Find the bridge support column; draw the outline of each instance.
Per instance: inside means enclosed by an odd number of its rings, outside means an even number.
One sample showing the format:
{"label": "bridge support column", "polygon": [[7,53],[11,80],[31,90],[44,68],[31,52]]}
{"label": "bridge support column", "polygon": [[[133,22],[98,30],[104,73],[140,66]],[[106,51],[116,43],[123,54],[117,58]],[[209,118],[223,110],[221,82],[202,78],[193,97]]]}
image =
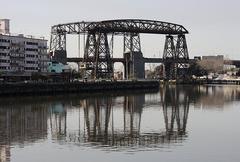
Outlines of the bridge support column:
{"label": "bridge support column", "polygon": [[188,63],[187,65],[188,59],[189,61],[189,56],[188,51],[187,44],[186,40],[185,35],[178,35],[176,46],[176,58],[178,63],[177,66],[177,71],[178,69],[177,76],[179,78],[186,78],[184,77],[188,74],[187,73],[189,65]]}
{"label": "bridge support column", "polygon": [[129,52],[124,54],[124,59],[128,61],[125,62],[124,70],[125,74],[125,79],[144,79],[145,77],[145,64],[143,56],[144,55],[140,52],[132,52],[132,57]]}
{"label": "bridge support column", "polygon": [[113,77],[113,62],[111,60],[110,49],[109,47],[107,33],[100,33],[98,34],[97,45],[97,50],[96,61],[95,76],[98,80],[99,78],[112,79]]}
{"label": "bridge support column", "polygon": [[128,33],[124,35],[124,49],[125,67],[125,79],[132,79],[143,78],[145,77],[144,68],[144,62],[141,50],[141,45],[139,33]]}
{"label": "bridge support column", "polygon": [[67,59],[66,44],[66,34],[61,34],[57,35],[51,35],[50,44],[50,54],[52,58],[53,61],[55,61],[65,64],[67,63]]}
{"label": "bridge support column", "polygon": [[163,61],[165,68],[165,77],[167,80],[178,79],[186,78],[184,77],[187,76],[189,56],[187,46],[185,35],[179,35],[177,36],[176,45],[175,47],[174,40],[173,36],[169,35],[165,37],[166,38],[163,56]]}
{"label": "bridge support column", "polygon": [[[87,37],[86,44],[84,51],[84,56],[83,61],[84,65],[83,69],[85,74],[85,78],[86,77],[93,79],[94,77],[94,73],[96,58],[96,37],[95,33],[88,33]],[[92,61],[89,61],[90,60]]]}
{"label": "bridge support column", "polygon": [[89,33],[87,37],[87,40],[84,54],[84,58],[83,62],[85,63],[85,67],[86,75],[91,78],[94,79],[98,79],[102,78],[107,79],[112,79],[113,77],[113,64],[111,60],[110,49],[109,47],[107,33]]}
{"label": "bridge support column", "polygon": [[166,36],[166,37],[163,56],[163,61],[165,68],[165,78],[168,80],[176,79],[176,73],[177,69],[175,61],[176,57],[175,47],[174,43],[174,39],[173,36],[169,35]]}

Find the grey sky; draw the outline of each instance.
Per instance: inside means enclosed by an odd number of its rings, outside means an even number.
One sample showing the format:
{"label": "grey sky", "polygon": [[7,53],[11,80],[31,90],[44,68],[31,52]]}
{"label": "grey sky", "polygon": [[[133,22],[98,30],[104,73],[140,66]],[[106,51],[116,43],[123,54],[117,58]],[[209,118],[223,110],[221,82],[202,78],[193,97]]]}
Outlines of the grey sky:
{"label": "grey sky", "polygon": [[[177,23],[184,25],[190,32],[187,38],[191,58],[195,55],[202,55],[223,54],[235,59],[240,59],[240,10],[240,0],[153,0],[76,0],[1,0],[0,18],[7,18],[11,19],[11,33],[23,33],[27,35],[46,36],[44,37],[49,38],[50,32],[50,27],[55,24],[79,21],[98,20],[122,18],[138,18],[159,20]],[[148,36],[143,39],[143,51],[145,56],[152,56],[161,52],[162,50],[164,37],[156,36],[152,37]],[[73,49],[70,49],[70,55],[75,56]]]}

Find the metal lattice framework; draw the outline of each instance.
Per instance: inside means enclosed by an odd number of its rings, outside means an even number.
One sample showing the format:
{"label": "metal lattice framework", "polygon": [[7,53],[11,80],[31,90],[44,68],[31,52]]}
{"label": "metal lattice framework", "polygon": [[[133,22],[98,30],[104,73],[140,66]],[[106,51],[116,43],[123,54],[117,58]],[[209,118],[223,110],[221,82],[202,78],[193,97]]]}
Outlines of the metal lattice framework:
{"label": "metal lattice framework", "polygon": [[110,49],[109,47],[107,34],[105,33],[100,33],[99,35],[98,33],[97,48],[96,60],[95,77],[98,78],[112,78],[113,76],[113,65],[111,61]]}
{"label": "metal lattice framework", "polygon": [[[187,44],[186,40],[185,35],[178,35],[176,46],[176,57],[179,61],[180,59],[184,62],[185,60],[189,60],[189,56],[188,51]],[[187,65],[184,63],[178,63],[177,67],[180,68],[185,68]]]}
{"label": "metal lattice framework", "polygon": [[[86,71],[90,72],[95,78],[108,78],[113,76],[113,64],[111,61],[111,53],[109,47],[108,39],[108,35],[124,35],[124,52],[130,53],[130,57],[126,57],[131,60],[126,60],[129,68],[133,68],[135,67],[129,64],[133,64],[132,58],[133,52],[137,52],[141,53],[141,49],[140,38],[139,33],[156,34],[163,34],[167,35],[166,39],[166,43],[163,56],[163,60],[167,70],[166,75],[168,79],[173,79],[177,73],[175,68],[184,64],[178,64],[178,59],[182,63],[183,59],[188,60],[188,54],[185,36],[188,32],[182,25],[166,22],[150,20],[130,19],[123,19],[119,20],[112,20],[92,22],[78,22],[65,24],[61,24],[53,26],[51,30],[50,53],[51,55],[55,56],[56,53],[62,53],[58,51],[65,51],[66,55],[66,34],[86,34],[88,35],[85,48],[84,57],[84,62],[86,66]],[[129,74],[126,75],[133,75],[135,69],[128,69]],[[176,46],[173,42],[173,36],[177,36],[177,41]]]}
{"label": "metal lattice framework", "polygon": [[166,73],[165,71],[166,76],[165,77],[169,79],[175,79],[176,71],[176,66],[175,62],[176,56],[176,51],[174,43],[174,39],[173,36],[170,35],[166,36],[166,37],[164,49],[163,58],[165,65],[165,69]]}
{"label": "metal lattice framework", "polygon": [[[93,77],[95,68],[95,64],[94,64],[96,60],[96,55],[95,55],[97,51],[97,45],[96,34],[94,33],[89,33],[87,37],[86,45],[84,53],[84,60],[82,61],[86,62],[85,66],[85,70],[86,69],[88,70],[85,72],[89,73],[84,75],[88,75],[92,77]],[[88,60],[92,60],[92,62],[86,61]]]}
{"label": "metal lattice framework", "polygon": [[123,51],[124,53],[131,52],[141,52],[141,46],[140,37],[139,33],[128,33],[124,34],[124,51]]}
{"label": "metal lattice framework", "polygon": [[187,65],[189,58],[188,50],[185,35],[181,34],[175,38],[171,35],[167,35],[166,37],[164,50],[163,57],[163,61],[165,65],[165,70],[166,78],[169,79],[174,79],[184,77],[184,73],[182,71],[178,72],[178,69],[182,69],[186,67],[187,67]]}
{"label": "metal lattice framework", "polygon": [[52,26],[51,34],[59,35],[60,34],[80,34],[87,33],[90,31],[99,31],[107,33],[114,33],[118,34],[131,33],[140,33],[161,34],[168,34],[175,35],[184,34],[188,34],[188,31],[181,25],[176,24],[167,22],[157,21],[151,20],[129,19],[125,19],[121,20],[113,20],[94,22],[83,22],[85,21],[64,24],[60,24]]}

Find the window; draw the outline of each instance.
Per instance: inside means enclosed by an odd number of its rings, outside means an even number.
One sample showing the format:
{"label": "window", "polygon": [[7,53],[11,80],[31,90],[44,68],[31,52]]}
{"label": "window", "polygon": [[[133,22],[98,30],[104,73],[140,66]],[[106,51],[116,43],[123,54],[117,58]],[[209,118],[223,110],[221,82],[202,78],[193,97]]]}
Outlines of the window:
{"label": "window", "polygon": [[28,48],[24,49],[27,51],[31,51],[38,52],[38,49]]}
{"label": "window", "polygon": [[38,46],[38,43],[34,42],[26,42],[27,45],[34,45]]}
{"label": "window", "polygon": [[0,59],[0,63],[7,63],[8,60],[6,60]]}

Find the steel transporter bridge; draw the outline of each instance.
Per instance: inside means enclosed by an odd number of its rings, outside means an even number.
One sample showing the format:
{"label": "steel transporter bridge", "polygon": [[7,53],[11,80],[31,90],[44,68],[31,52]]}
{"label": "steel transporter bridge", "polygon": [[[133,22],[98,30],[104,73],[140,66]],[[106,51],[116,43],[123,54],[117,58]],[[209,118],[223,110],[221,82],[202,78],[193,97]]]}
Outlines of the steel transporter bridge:
{"label": "steel transporter bridge", "polygon": [[[189,58],[187,44],[185,35],[189,33],[187,29],[184,26],[172,23],[152,20],[128,19],[123,19],[119,20],[113,20],[90,22],[79,22],[54,25],[51,30],[50,50],[50,54],[53,60],[66,64],[68,62],[83,63],[85,72],[94,79],[105,78],[107,79],[112,78],[114,73],[113,66],[115,62],[121,62],[124,66],[124,73],[125,79],[138,78],[145,78],[145,63],[162,63],[164,66],[166,79],[176,79],[181,76],[186,75],[184,71],[191,60]],[[144,58],[141,48],[140,34],[141,33],[148,34],[159,34],[166,35],[164,49],[162,58]],[[84,58],[67,58],[66,41],[66,36],[67,34],[86,35],[84,51]],[[123,36],[124,41],[123,44],[123,58],[114,58],[112,53],[114,36]],[[178,74],[180,70],[182,74]]]}

